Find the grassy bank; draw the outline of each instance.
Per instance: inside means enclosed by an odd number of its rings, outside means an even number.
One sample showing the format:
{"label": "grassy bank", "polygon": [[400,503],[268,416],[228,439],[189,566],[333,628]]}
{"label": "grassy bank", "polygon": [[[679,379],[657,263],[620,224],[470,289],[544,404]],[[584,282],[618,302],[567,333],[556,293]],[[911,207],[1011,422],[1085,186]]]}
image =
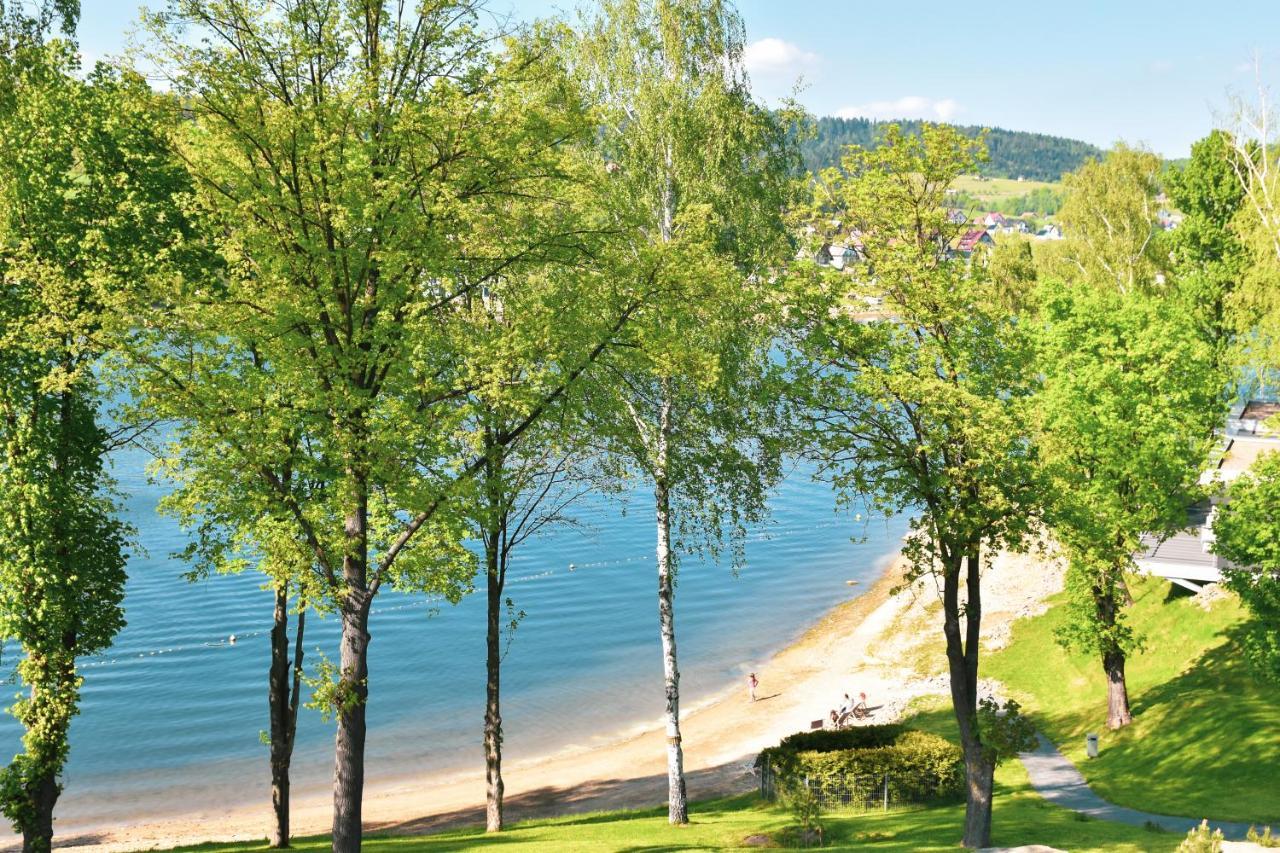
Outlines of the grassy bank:
{"label": "grassy bank", "polygon": [[[664,851],[741,849],[747,836],[777,833],[793,821],[785,810],[750,795],[694,805],[689,826],[676,828],[667,824],[665,807],[641,811],[601,813],[522,823],[494,837],[475,829],[428,836],[366,838],[365,849],[390,853],[503,850],[536,851]],[[1031,791],[1021,767],[1016,762],[999,770],[993,843],[1002,847],[1037,843],[1074,851],[1173,851],[1180,838],[1102,822],[1081,820],[1079,815],[1047,803]],[[822,819],[829,841],[825,849],[854,849],[870,844],[876,851],[955,851],[959,839],[964,807],[960,805],[940,808],[864,814],[830,813]],[[266,851],[263,844],[222,844],[180,848],[192,851]],[[329,850],[327,837],[298,840],[293,849],[303,851]]]}
{"label": "grassy bank", "polygon": [[[1145,651],[1132,657],[1126,669],[1134,724],[1114,734],[1105,729],[1105,682],[1097,659],[1064,650],[1055,642],[1054,632],[1066,616],[1061,606],[1015,625],[1011,645],[987,658],[983,675],[1000,680],[1034,714],[1038,724],[1081,769],[1093,790],[1115,803],[1158,813],[1280,825],[1280,789],[1273,774],[1280,761],[1280,688],[1255,682],[1241,656],[1237,634],[1245,614],[1233,599],[1218,600],[1206,611],[1193,597],[1158,579],[1144,579],[1133,587],[1132,624],[1145,638]],[[1085,757],[1084,738],[1089,731],[1101,734],[1101,753],[1094,761]]]}

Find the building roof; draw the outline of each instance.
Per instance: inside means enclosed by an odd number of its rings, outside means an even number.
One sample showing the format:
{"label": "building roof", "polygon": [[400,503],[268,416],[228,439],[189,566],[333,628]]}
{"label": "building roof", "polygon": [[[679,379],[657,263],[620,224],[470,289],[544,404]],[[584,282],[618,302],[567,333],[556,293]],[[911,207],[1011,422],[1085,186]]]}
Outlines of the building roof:
{"label": "building roof", "polygon": [[956,248],[961,252],[970,253],[974,251],[981,242],[993,242],[991,237],[985,229],[971,229],[959,238],[956,244]]}

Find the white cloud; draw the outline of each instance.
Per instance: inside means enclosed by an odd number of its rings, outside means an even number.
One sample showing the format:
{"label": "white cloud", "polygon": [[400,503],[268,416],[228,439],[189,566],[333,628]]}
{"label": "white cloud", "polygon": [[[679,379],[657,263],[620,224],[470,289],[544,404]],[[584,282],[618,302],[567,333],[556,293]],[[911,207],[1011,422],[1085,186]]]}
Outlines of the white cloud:
{"label": "white cloud", "polygon": [[821,60],[818,54],[806,51],[795,44],[778,38],[769,37],[758,40],[746,46],[743,55],[743,60],[748,72],[755,74],[798,74],[808,68],[815,66]]}
{"label": "white cloud", "polygon": [[963,109],[958,102],[951,98],[933,99],[920,96],[907,96],[892,100],[879,100],[860,105],[847,106],[838,110],[836,116],[842,118],[900,119],[926,119],[944,121],[948,121]]}
{"label": "white cloud", "polygon": [[1175,66],[1172,61],[1165,59],[1158,59],[1149,63],[1148,70],[1154,74],[1166,74],[1172,72]]}

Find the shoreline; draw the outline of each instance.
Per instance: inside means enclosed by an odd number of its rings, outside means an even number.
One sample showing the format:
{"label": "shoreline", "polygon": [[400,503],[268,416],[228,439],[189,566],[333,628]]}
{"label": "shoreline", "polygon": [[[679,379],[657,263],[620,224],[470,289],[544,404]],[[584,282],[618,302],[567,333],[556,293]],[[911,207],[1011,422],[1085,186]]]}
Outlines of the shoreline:
{"label": "shoreline", "polygon": [[[896,720],[916,697],[947,692],[946,677],[937,675],[930,663],[941,664],[941,629],[936,617],[938,602],[925,579],[893,596],[889,591],[901,583],[903,563],[898,551],[879,557],[876,580],[850,588],[851,597],[833,607],[757,665],[759,701],[750,703],[743,688],[731,686],[713,693],[682,714],[687,783],[691,802],[753,790],[752,764],[758,751],[826,716],[845,693],[867,692],[872,724]],[[586,812],[653,807],[666,802],[665,731],[651,721],[615,731],[606,742],[583,742],[539,756],[504,763],[505,816],[509,822]],[[366,834],[407,835],[484,824],[483,767],[470,771],[384,777],[366,784],[363,806]],[[56,838],[55,846],[86,851],[124,851],[167,848],[210,842],[255,842],[266,838],[270,815],[269,802],[227,807],[122,826],[69,832]],[[1006,641],[1012,621],[1043,610],[1045,598],[1062,588],[1062,568],[1028,555],[1000,555],[990,562],[986,575],[992,575],[984,593],[983,641],[994,646]],[[331,825],[331,795],[326,791],[295,791],[291,818],[295,838],[326,834]],[[19,841],[11,835],[0,842],[7,851]]]}
{"label": "shoreline", "polygon": [[[900,579],[900,554],[896,549],[877,558],[872,580],[849,588],[850,598],[834,606],[811,624],[787,638],[756,667],[761,680],[758,703],[749,703],[743,690],[731,684],[712,692],[681,712],[690,799],[695,800],[748,790],[755,784],[750,769],[756,752],[824,715],[845,691],[857,691],[846,679],[865,663],[854,638],[866,641],[890,626],[906,599],[890,599],[889,591]],[[504,763],[505,815],[510,822],[559,814],[659,805],[666,800],[665,740],[660,720],[651,718],[610,733],[604,742],[581,742],[541,755]],[[484,822],[483,767],[471,771],[447,771],[427,775],[405,774],[369,781],[364,792],[365,833],[411,834]],[[117,851],[166,848],[213,841],[251,841],[265,839],[270,818],[269,802],[157,818],[119,827],[75,827],[56,837],[55,846],[87,851]],[[291,819],[295,837],[328,833],[331,819],[331,794],[327,791],[295,790]],[[13,849],[20,839],[9,835],[0,849]],[[863,687],[875,704],[881,688]],[[869,618],[891,605],[895,613]]]}

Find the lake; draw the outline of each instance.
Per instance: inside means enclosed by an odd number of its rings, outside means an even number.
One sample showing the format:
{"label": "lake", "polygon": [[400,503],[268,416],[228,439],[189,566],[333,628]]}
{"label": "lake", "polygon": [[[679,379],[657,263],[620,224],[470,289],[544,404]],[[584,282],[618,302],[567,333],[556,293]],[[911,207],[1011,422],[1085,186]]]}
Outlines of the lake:
{"label": "lake", "polygon": [[[181,577],[184,566],[170,555],[187,541],[174,522],[154,512],[164,487],[147,482],[141,451],[117,453],[114,469],[145,553],[131,557],[126,601],[128,625],[106,655],[85,661],[82,712],[72,725],[72,751],[57,812],[60,834],[253,802],[269,803],[267,751],[259,736],[267,727],[266,679],[273,598],[253,573],[189,583]],[[664,704],[658,631],[653,517],[642,492],[634,496],[625,515],[614,501],[589,497],[575,511],[584,529],[558,530],[527,542],[510,567],[508,593],[527,615],[517,630],[502,671],[506,758],[513,761],[570,746],[603,742],[632,727],[659,720]],[[724,690],[797,637],[831,607],[847,599],[876,577],[906,531],[906,519],[873,520],[836,510],[831,489],[796,470],[777,489],[772,522],[750,534],[746,563],[736,575],[728,566],[686,560],[677,579],[676,617],[685,710]],[[368,781],[481,767],[485,652],[483,595],[472,595],[456,605],[385,591],[375,603],[371,622]],[[303,709],[293,769],[295,793],[330,786],[333,725]],[[337,657],[337,620],[308,617],[308,662]],[[21,730],[7,715],[0,720],[0,747],[18,751]],[[6,664],[15,661],[15,649],[6,647]]]}

